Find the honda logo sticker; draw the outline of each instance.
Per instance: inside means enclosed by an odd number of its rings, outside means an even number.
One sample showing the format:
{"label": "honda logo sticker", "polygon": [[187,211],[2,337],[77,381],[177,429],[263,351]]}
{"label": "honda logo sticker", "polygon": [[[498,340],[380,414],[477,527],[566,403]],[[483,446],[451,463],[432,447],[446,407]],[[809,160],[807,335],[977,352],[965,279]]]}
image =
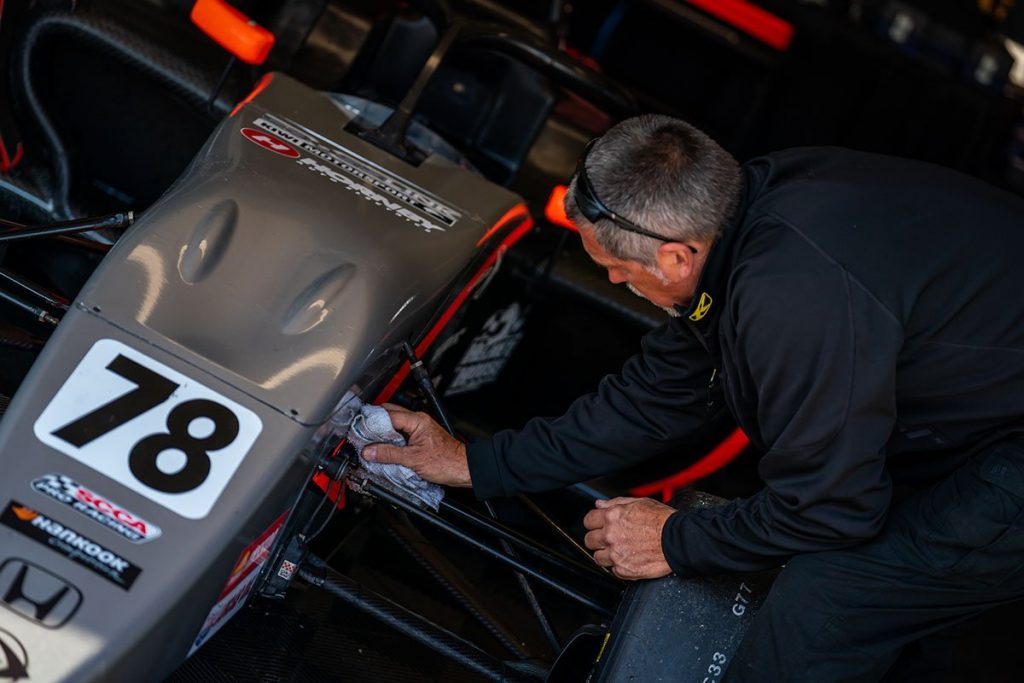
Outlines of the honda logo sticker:
{"label": "honda logo sticker", "polygon": [[31,621],[47,628],[54,629],[59,628],[69,621],[82,602],[82,594],[79,589],[55,574],[32,563],[19,559],[13,558],[5,561],[0,567],[0,602],[4,606]]}

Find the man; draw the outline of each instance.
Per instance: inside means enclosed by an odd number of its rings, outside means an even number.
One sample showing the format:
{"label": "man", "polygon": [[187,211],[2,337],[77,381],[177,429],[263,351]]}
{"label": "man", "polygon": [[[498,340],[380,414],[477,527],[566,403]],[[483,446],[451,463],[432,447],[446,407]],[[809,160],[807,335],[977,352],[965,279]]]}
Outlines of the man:
{"label": "man", "polygon": [[628,579],[705,575],[785,566],[727,671],[732,680],[878,680],[908,643],[1024,594],[1024,267],[1024,201],[960,174],[925,164],[836,149],[795,149],[756,159],[741,167],[709,138],[680,120],[645,115],[617,125],[589,148],[567,193],[566,208],[580,227],[584,248],[610,277],[679,316],[644,337],[642,352],[557,419],[540,419],[467,448],[449,438],[425,415],[396,410],[392,420],[410,437],[407,449],[379,446],[369,457],[409,465],[430,481],[473,488],[480,498],[553,488],[601,475],[679,447],[722,399],[763,455],[758,467],[765,489],[720,508],[683,514],[652,500],[621,498],[599,503],[583,520],[596,561]]}

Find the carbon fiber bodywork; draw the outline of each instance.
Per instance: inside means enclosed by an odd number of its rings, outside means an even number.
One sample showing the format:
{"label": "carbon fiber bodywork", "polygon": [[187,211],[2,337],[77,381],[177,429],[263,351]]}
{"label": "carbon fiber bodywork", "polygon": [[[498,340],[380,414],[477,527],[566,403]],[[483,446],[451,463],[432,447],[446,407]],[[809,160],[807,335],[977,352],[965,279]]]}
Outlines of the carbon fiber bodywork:
{"label": "carbon fiber bodywork", "polygon": [[[254,98],[222,122],[186,172],[109,253],[57,329],[0,423],[0,504],[5,510],[0,542],[0,580],[0,637],[25,667],[31,680],[160,680],[186,657],[244,550],[290,508],[312,472],[317,434],[346,390],[378,386],[395,369],[388,350],[423,331],[439,305],[476,259],[483,234],[518,200],[516,196],[440,157],[430,156],[418,167],[399,161],[344,130],[350,116],[321,94],[277,73],[268,77]],[[254,437],[230,472],[217,467],[218,449],[203,451],[224,483],[207,493],[208,509],[191,505],[192,489],[147,486],[134,459],[139,446],[114,435],[138,430],[147,414],[99,425],[100,435],[81,447],[55,436],[39,417],[60,402],[58,415],[103,413],[112,403],[95,402],[90,383],[122,382],[108,393],[111,402],[133,390],[133,384],[114,377],[113,362],[82,379],[88,353],[100,341],[178,386],[163,402],[174,412],[193,385],[212,393],[191,403],[220,402],[236,413],[239,434]],[[86,501],[63,501],[33,481],[70,482],[65,493],[86,490]],[[192,456],[185,447],[186,465],[152,462],[165,480],[179,476]],[[148,527],[143,542],[129,537],[141,519]],[[212,437],[190,432],[189,443],[213,444]],[[174,433],[174,417],[168,415],[166,431]]]}

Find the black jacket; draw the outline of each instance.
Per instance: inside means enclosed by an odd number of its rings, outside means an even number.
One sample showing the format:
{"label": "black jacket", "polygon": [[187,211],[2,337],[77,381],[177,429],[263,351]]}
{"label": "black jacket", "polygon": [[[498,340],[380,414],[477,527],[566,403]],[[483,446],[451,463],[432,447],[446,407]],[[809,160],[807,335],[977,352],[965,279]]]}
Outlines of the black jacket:
{"label": "black jacket", "polygon": [[[504,431],[468,450],[474,489],[479,497],[549,489],[605,474],[674,449],[708,416],[709,381],[715,368],[729,408],[748,437],[765,453],[758,467],[766,487],[756,495],[713,510],[672,514],[661,538],[669,564],[680,575],[760,569],[780,564],[794,554],[848,546],[873,537],[884,524],[895,482],[922,483],[949,473],[985,444],[1024,426],[1024,200],[957,173],[931,165],[841,149],[792,149],[745,163],[741,204],[709,256],[693,306],[680,317],[649,333],[619,375],[604,378],[596,393],[577,400],[561,418],[531,420],[521,432]],[[697,300],[712,303],[701,318]]]}

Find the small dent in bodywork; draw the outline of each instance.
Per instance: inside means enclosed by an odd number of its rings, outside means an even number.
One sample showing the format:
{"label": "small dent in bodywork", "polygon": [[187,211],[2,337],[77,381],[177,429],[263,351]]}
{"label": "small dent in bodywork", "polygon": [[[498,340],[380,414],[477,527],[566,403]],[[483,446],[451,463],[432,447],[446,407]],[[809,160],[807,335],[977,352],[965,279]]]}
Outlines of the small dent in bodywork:
{"label": "small dent in bodywork", "polygon": [[177,265],[180,276],[187,283],[194,284],[206,278],[217,266],[222,258],[233,235],[238,217],[238,206],[234,199],[225,199],[215,204],[199,222],[188,241],[181,249]]}
{"label": "small dent in bodywork", "polygon": [[335,307],[342,292],[357,271],[354,264],[344,264],[331,269],[314,280],[290,305],[282,323],[282,332],[289,335],[302,334],[312,329],[324,321]]}

